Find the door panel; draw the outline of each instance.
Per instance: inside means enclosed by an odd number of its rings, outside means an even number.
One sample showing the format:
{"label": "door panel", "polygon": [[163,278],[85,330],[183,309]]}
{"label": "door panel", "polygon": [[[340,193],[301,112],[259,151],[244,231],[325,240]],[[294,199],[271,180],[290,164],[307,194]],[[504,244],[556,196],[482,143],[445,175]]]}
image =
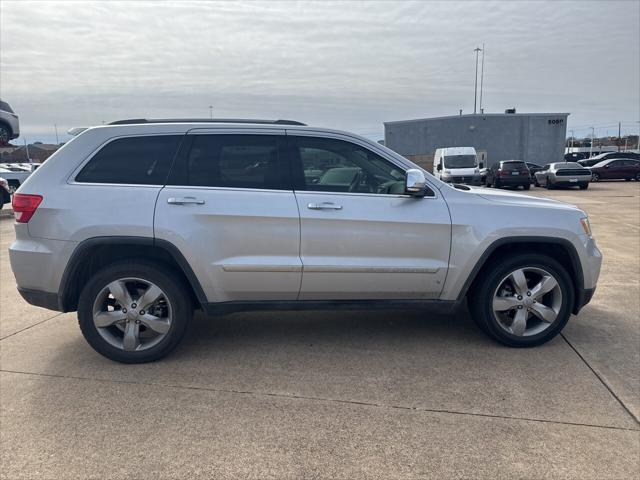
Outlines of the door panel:
{"label": "door panel", "polygon": [[[300,228],[297,204],[292,189],[285,190],[289,170],[282,158],[283,130],[265,140],[263,135],[254,135],[253,139],[240,135],[230,135],[226,132],[213,131],[194,134],[187,152],[180,156],[172,170],[169,183],[181,183],[164,187],[158,197],[155,216],[155,237],[171,242],[180,249],[199,279],[209,302],[253,300],[296,300],[300,288],[302,265],[299,255]],[[279,172],[288,172],[282,179],[273,176]],[[273,187],[260,189],[260,185]]]}
{"label": "door panel", "polygon": [[[301,219],[301,255],[304,271],[299,299],[437,299],[441,292],[448,266],[451,228],[448,210],[442,198],[419,198],[296,191]],[[315,210],[309,208],[309,204],[322,204],[326,202],[342,207],[338,210],[330,209]]]}

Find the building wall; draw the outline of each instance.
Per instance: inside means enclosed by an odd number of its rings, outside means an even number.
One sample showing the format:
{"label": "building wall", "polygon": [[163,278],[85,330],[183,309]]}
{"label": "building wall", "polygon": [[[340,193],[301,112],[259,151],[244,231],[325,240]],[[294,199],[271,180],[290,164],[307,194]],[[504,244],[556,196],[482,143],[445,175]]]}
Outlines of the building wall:
{"label": "building wall", "polygon": [[473,146],[478,151],[485,151],[489,166],[500,160],[519,159],[540,164],[563,160],[566,133],[567,113],[562,113],[552,114],[503,114],[469,115],[385,123],[385,145],[406,157],[420,157],[426,160],[429,155],[431,164],[436,148],[460,146]]}

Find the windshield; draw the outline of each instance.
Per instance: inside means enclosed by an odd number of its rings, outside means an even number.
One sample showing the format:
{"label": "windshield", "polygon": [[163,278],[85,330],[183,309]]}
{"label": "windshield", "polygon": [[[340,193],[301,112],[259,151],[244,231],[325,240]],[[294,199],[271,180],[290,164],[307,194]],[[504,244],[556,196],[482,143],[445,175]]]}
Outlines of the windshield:
{"label": "windshield", "polygon": [[595,168],[601,168],[610,163],[610,160],[605,160],[596,163],[592,165],[590,165],[594,167]]}
{"label": "windshield", "polygon": [[505,170],[522,170],[527,169],[527,168],[524,162],[520,161],[511,161],[509,162],[502,162],[502,169]]}
{"label": "windshield", "polygon": [[477,166],[477,161],[475,155],[448,155],[443,158],[444,168],[472,168]]}
{"label": "windshield", "polygon": [[556,164],[556,168],[557,170],[561,169],[574,168],[579,168],[577,169],[584,168],[584,167],[578,163],[572,162],[568,162],[564,163],[558,163]]}

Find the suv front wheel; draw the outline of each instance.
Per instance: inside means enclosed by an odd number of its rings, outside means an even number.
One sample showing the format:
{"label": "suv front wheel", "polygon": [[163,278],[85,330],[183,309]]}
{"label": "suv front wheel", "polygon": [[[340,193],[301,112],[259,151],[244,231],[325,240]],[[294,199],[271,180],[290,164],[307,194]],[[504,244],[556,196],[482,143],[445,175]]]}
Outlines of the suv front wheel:
{"label": "suv front wheel", "polygon": [[183,337],[192,316],[192,307],[189,295],[183,283],[167,270],[156,265],[136,262],[119,263],[105,268],[91,278],[81,293],[78,304],[78,319],[81,330],[88,343],[99,353],[112,360],[124,363],[142,363],[156,360],[165,356],[176,347]]}
{"label": "suv front wheel", "polygon": [[574,299],[574,292],[569,274],[561,264],[552,258],[537,254],[525,254],[514,256],[492,266],[482,274],[482,279],[471,293],[469,300],[472,317],[481,329],[490,336],[501,343],[513,347],[529,347],[539,345],[552,339],[564,328],[570,316]]}

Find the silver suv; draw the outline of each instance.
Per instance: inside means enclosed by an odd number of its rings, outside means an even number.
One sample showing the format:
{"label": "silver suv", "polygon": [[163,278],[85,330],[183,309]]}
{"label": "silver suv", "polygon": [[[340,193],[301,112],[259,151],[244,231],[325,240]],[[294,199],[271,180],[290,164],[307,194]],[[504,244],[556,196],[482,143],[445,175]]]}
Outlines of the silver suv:
{"label": "silver suv", "polygon": [[165,356],[180,342],[196,307],[211,315],[247,310],[424,307],[447,314],[468,299],[473,318],[482,330],[501,343],[516,347],[536,346],[553,338],[593,296],[602,258],[590,231],[587,215],[573,205],[513,193],[447,185],[384,146],[349,133],[309,127],[294,121],[171,121],[128,120],[86,130],[51,156],[20,188],[14,197],[16,239],[10,248],[10,261],[21,294],[30,304],[65,312],[77,310],[81,331],[94,349],[112,360],[130,363],[151,361]]}
{"label": "silver suv", "polygon": [[19,126],[19,117],[14,113],[9,104],[1,100],[0,101],[0,146],[4,146],[11,140],[19,137],[20,133]]}

